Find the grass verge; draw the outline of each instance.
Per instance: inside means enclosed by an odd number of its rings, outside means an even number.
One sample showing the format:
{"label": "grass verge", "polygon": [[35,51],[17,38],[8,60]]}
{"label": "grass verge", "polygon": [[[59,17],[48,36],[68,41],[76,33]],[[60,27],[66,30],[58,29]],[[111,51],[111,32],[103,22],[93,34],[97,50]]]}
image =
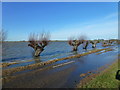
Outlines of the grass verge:
{"label": "grass verge", "polygon": [[83,81],[87,80],[85,81],[89,80],[91,80],[83,84],[81,83],[80,82],[77,86],[77,88],[118,88],[120,85],[120,81],[116,79],[116,73],[118,69],[118,63],[116,60],[116,62],[111,65],[111,66],[104,70],[99,74],[97,75],[98,74],[94,74],[90,76],[83,79]]}

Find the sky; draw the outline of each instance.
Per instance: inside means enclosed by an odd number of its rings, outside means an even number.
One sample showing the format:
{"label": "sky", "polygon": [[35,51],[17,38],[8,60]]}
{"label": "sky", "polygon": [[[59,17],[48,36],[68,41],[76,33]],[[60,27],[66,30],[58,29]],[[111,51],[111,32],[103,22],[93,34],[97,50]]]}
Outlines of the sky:
{"label": "sky", "polygon": [[78,37],[82,35],[86,36],[88,40],[89,39],[114,39],[118,38],[118,3],[116,2],[3,2],[2,5],[2,27],[6,32],[7,30],[7,40],[9,41],[13,41],[28,40],[29,34],[32,33],[40,33],[44,31],[46,32],[50,32],[51,36],[51,40],[66,40],[70,37]]}

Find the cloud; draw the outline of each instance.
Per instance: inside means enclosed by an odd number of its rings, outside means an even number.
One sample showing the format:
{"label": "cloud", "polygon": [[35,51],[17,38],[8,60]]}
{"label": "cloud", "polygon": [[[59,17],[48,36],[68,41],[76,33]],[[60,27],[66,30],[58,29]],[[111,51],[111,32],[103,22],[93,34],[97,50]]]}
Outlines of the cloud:
{"label": "cloud", "polygon": [[117,18],[118,18],[118,13],[116,12],[117,13],[113,13],[103,18],[106,19]]}

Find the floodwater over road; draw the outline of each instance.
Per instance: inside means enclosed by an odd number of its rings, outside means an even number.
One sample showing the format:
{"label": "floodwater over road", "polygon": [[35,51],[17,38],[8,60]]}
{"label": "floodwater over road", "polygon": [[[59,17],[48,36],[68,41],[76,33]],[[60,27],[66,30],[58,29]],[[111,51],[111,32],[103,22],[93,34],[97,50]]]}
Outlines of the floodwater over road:
{"label": "floodwater over road", "polygon": [[[82,78],[81,79],[80,74],[85,73],[89,71],[95,71],[99,68],[107,64],[110,64],[115,61],[118,57],[118,47],[116,46],[109,46],[115,50],[99,54],[93,53],[85,56],[79,57],[81,58],[76,58],[60,61],[54,63],[49,65],[50,68],[49,69],[45,69],[41,71],[40,68],[35,69],[28,72],[23,72],[16,74],[12,75],[17,77],[4,84],[3,83],[3,88],[9,87],[16,88],[23,88],[21,87],[28,88],[66,88],[72,88],[76,86]],[[76,54],[75,52],[71,52],[71,48],[68,44],[67,46],[67,42],[53,42],[50,44],[51,46],[46,47],[45,51],[41,54],[42,61],[45,61],[45,57],[48,61],[49,60],[48,56],[51,59],[64,57]],[[15,49],[19,49],[18,52],[23,52],[18,55],[9,57],[9,58],[18,57],[22,57],[22,56],[26,57],[25,59],[27,60],[27,56],[28,58],[32,58],[30,55],[30,52],[29,52],[31,48],[28,47],[20,48],[23,50],[19,51],[20,47],[19,47]],[[88,51],[82,50],[82,46],[80,46],[79,49],[80,50],[76,53],[81,53],[86,52]],[[4,55],[3,61],[7,61],[8,56],[6,54],[6,58]],[[102,48],[100,44],[98,44],[97,48]],[[90,50],[92,49],[90,45],[88,49]],[[27,45],[26,41],[23,45],[25,44],[25,46]],[[20,59],[15,59],[17,60],[21,59],[22,61],[22,58],[18,58]],[[15,53],[14,49],[13,51],[12,49],[13,53]],[[51,65],[53,67],[50,67]],[[49,50],[48,52],[46,51]],[[21,46],[22,47],[22,43]],[[27,53],[28,51],[29,53]],[[40,58],[39,60],[41,60]],[[9,61],[11,61],[10,59]],[[43,68],[45,68],[44,66]],[[54,44],[55,43],[57,44]],[[53,47],[55,48],[52,48]]]}

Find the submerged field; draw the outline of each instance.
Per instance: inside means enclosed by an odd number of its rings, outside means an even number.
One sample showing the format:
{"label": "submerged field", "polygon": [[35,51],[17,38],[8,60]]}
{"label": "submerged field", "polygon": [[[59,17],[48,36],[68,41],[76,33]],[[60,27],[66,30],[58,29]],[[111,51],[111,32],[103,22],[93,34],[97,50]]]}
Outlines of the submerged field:
{"label": "submerged field", "polygon": [[[88,45],[88,49],[87,50],[83,50],[83,46],[82,44],[77,48],[79,49],[78,52],[72,52],[72,47],[66,42],[50,42],[48,46],[44,48],[46,49],[41,53],[41,57],[35,58],[32,53],[33,53],[33,49],[30,47],[28,47],[28,42],[6,42],[1,46],[3,46],[2,49],[3,53],[1,54],[3,54],[2,61],[5,62],[12,62],[17,61],[15,62],[19,61],[18,62],[30,60],[34,60],[33,64],[34,63],[41,62],[53,59],[67,57],[65,56],[69,56],[79,53],[88,52],[86,51],[91,50],[93,49],[91,44]],[[101,43],[98,43],[97,46],[97,48],[102,49],[100,48],[105,48],[101,46]]]}
{"label": "submerged field", "polygon": [[30,88],[39,88],[43,87],[45,88],[54,87],[60,88],[64,87],[71,88],[76,87],[76,85],[85,77],[80,77],[81,74],[89,72],[96,73],[97,70],[101,67],[102,67],[106,65],[105,69],[106,68],[110,65],[117,59],[118,51],[118,46],[116,45],[107,47],[103,47],[102,48],[101,43],[97,44],[97,48],[96,49],[92,49],[91,45],[89,45],[87,50],[84,50],[82,49],[83,45],[79,46],[79,48],[78,52],[74,52],[70,51],[73,49],[66,43],[68,42],[51,42],[45,49],[42,53],[40,57],[34,58],[32,55],[32,48],[28,47],[27,44],[29,43],[25,42],[18,42],[10,43],[6,42],[8,43],[4,43],[3,50],[3,60],[2,58],[3,73],[2,77],[3,83],[3,88],[10,87],[14,87],[14,88],[18,87],[19,88],[23,87]]}

